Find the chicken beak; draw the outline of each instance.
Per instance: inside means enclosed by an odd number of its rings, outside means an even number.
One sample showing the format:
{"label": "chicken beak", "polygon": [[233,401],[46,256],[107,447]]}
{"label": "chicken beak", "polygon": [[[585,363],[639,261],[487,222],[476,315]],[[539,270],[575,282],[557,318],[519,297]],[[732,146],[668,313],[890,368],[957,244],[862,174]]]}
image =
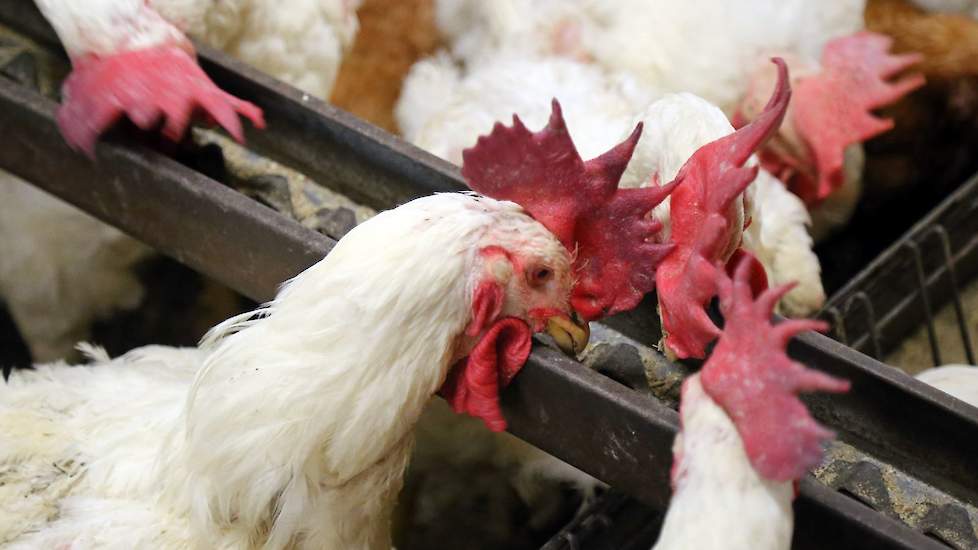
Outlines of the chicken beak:
{"label": "chicken beak", "polygon": [[575,313],[570,317],[564,315],[551,317],[547,320],[546,331],[554,340],[558,347],[565,353],[571,356],[576,356],[584,350],[589,340],[590,332],[588,323],[579,319]]}

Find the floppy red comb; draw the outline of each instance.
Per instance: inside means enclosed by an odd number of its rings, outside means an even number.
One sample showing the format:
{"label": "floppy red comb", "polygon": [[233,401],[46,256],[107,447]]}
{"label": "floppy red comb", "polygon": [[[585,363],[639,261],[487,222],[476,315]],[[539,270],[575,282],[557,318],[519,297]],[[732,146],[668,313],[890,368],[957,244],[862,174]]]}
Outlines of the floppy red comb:
{"label": "floppy red comb", "polygon": [[845,392],[851,387],[848,382],[809,368],[790,359],[784,351],[791,338],[803,331],[828,329],[824,322],[812,320],[787,320],[773,326],[770,321],[774,306],[795,285],[791,284],[766,290],[755,300],[751,289],[750,260],[744,259],[738,266],[732,281],[721,269],[715,271],[721,309],[725,320],[725,326],[717,344],[700,373],[703,388],[727,413],[736,426],[754,468],[765,478],[782,481],[799,479],[821,460],[823,442],[833,437],[833,433],[818,424],[798,397],[797,393],[818,391]]}
{"label": "floppy red comb", "polygon": [[249,119],[256,128],[265,128],[262,110],[249,102],[236,98],[217,87],[198,65],[193,53],[181,46],[163,45],[140,50],[128,51],[108,56],[86,55],[72,59],[73,69],[63,85],[63,100],[57,115],[58,124],[68,144],[93,158],[98,137],[123,117],[127,117],[138,127],[148,131],[164,121],[162,132],[168,138],[175,141],[181,139],[198,113],[222,126],[239,142],[244,142],[244,132],[239,115]]}
{"label": "floppy red comb", "polygon": [[791,95],[786,64],[778,57],[774,62],[778,68],[777,86],[762,113],[752,122],[733,133],[700,147],[689,159],[678,173],[675,182],[680,182],[670,200],[672,241],[677,247],[659,266],[657,277],[657,291],[665,343],[669,350],[679,358],[704,357],[706,346],[720,333],[704,309],[714,294],[715,265],[726,261],[740,243],[743,227],[736,218],[735,201],[756,177],[758,167],[744,168],[745,161],[780,127]]}
{"label": "floppy red comb", "polygon": [[869,139],[892,128],[893,120],[877,118],[870,111],[892,103],[924,84],[924,76],[917,74],[893,81],[889,79],[921,60],[921,54],[892,55],[887,53],[893,40],[883,35],[864,31],[850,36],[838,38],[828,43],[822,53],[822,72],[798,81],[793,114],[795,127],[810,149],[818,174],[818,183],[793,190],[808,204],[815,204],[824,199],[843,183],[843,160],[846,147]]}
{"label": "floppy red comb", "polygon": [[571,251],[576,251],[574,269],[578,281],[570,302],[582,317],[589,320],[632,308],[654,287],[656,267],[671,249],[671,245],[650,242],[662,225],[649,217],[648,213],[671,192],[673,185],[638,189],[618,189],[618,184],[641,134],[641,123],[627,139],[599,157],[585,162],[580,156],[568,132],[559,103],[555,98],[548,124],[540,132],[531,132],[516,115],[510,128],[498,122],[489,135],[480,137],[475,146],[463,152],[462,174],[472,189],[489,197],[516,202],[546,227]]}

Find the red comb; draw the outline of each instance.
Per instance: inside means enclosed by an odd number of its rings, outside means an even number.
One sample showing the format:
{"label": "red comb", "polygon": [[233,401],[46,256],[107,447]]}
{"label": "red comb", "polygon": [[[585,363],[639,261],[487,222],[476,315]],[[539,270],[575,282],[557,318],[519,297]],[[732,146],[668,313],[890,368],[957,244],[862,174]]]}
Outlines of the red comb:
{"label": "red comb", "polygon": [[125,115],[136,125],[145,130],[155,128],[161,120],[165,121],[162,131],[167,138],[176,141],[182,138],[193,118],[198,112],[221,125],[239,142],[244,142],[244,131],[238,114],[249,119],[257,129],[265,126],[262,110],[249,102],[236,98],[217,87],[203,71],[192,54],[175,45],[164,45],[133,51],[126,51],[108,56],[87,55],[73,59],[73,70],[63,84],[63,101],[57,115],[58,124],[69,145],[93,158],[98,137]]}
{"label": "red comb", "polygon": [[781,481],[799,479],[822,459],[822,443],[834,435],[817,423],[797,396],[799,392],[825,391],[844,392],[850,388],[848,382],[808,368],[790,359],[785,352],[789,339],[806,330],[826,330],[827,324],[813,320],[786,320],[773,327],[770,320],[775,304],[792,288],[791,284],[766,290],[755,301],[751,288],[751,261],[746,258],[737,266],[733,281],[721,270],[715,270],[721,309],[725,320],[725,327],[716,346],[700,373],[703,388],[727,413],[737,428],[754,468],[765,478]]}
{"label": "red comb", "polygon": [[786,64],[777,57],[778,84],[762,113],[752,122],[733,133],[700,147],[688,160],[677,175],[675,182],[681,182],[672,195],[670,204],[672,241],[677,248],[658,266],[657,289],[665,343],[669,350],[678,357],[704,357],[706,345],[719,335],[719,331],[706,314],[705,307],[714,294],[715,264],[725,261],[740,243],[743,227],[734,217],[735,200],[756,177],[758,167],[744,168],[744,164],[755,150],[779,128],[791,95]]}
{"label": "red comb", "polygon": [[618,184],[641,134],[641,123],[627,139],[599,157],[584,162],[569,135],[558,100],[553,100],[549,123],[540,132],[530,132],[515,114],[511,128],[497,122],[489,135],[480,137],[474,147],[463,151],[462,174],[472,189],[489,197],[516,202],[546,227],[571,251],[576,251],[575,274],[578,279],[570,302],[583,319],[589,320],[632,308],[655,286],[655,268],[671,249],[670,245],[650,242],[662,225],[647,214],[671,192],[673,186],[618,190]]}
{"label": "red comb", "polygon": [[844,183],[842,170],[845,148],[852,144],[864,141],[892,128],[893,120],[874,117],[870,111],[890,104],[924,84],[924,76],[917,74],[893,81],[888,80],[922,59],[920,54],[891,55],[887,53],[893,40],[883,35],[864,31],[849,36],[838,38],[826,44],[822,54],[822,72],[798,81],[792,117],[797,131],[807,144],[814,159],[819,181],[791,189],[809,205],[818,203]]}

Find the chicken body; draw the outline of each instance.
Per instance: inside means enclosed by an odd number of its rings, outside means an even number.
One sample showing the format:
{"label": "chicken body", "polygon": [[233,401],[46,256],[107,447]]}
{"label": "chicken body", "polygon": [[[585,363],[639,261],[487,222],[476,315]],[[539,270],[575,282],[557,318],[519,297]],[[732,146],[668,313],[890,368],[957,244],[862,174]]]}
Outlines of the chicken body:
{"label": "chicken body", "polygon": [[[534,311],[569,313],[570,254],[556,238],[513,203],[450,193],[421,199],[381,214],[351,231],[325,258],[286,284],[272,303],[255,313],[235,317],[214,328],[199,349],[140,348],[112,361],[97,352],[88,368],[53,364],[14,374],[9,384],[0,388],[0,430],[6,442],[0,450],[0,543],[10,548],[390,548],[389,518],[413,442],[413,427],[429,399],[442,385],[451,366],[469,355],[489,333],[482,325],[513,317],[533,328],[544,322]],[[479,286],[500,284],[503,301],[493,314],[476,307]],[[546,268],[554,273],[545,285],[530,286],[515,262],[534,270]],[[484,250],[505,250],[514,263],[508,266]]]}
{"label": "chicken body", "polygon": [[[825,294],[821,283],[819,262],[812,250],[813,242],[807,228],[811,222],[804,204],[767,172],[760,170],[754,181],[747,189],[744,199],[733,204],[733,217],[739,229],[730,233],[722,257],[729,258],[737,247],[742,246],[756,256],[764,266],[772,287],[794,281],[799,284],[779,302],[780,311],[793,316],[806,316],[818,310],[824,302]],[[662,182],[671,181],[689,158],[699,147],[734,132],[723,112],[702,98],[689,93],[667,95],[652,104],[639,118],[645,125],[643,136],[623,179],[624,183],[639,186],[649,185],[653,174]],[[665,201],[653,214],[659,219],[668,223],[670,203]],[[661,235],[665,238],[669,236],[667,223]],[[739,230],[749,218],[750,223],[744,231]],[[756,160],[750,160],[749,164],[756,165]]]}
{"label": "chicken body", "polygon": [[[767,66],[770,56],[792,54],[796,62],[816,64],[826,42],[835,37],[847,35],[862,28],[865,0],[846,0],[829,3],[814,3],[801,0],[763,0],[744,6],[716,0],[685,2],[678,0],[617,0],[609,2],[594,0],[502,0],[494,3],[476,0],[439,0],[437,23],[449,40],[454,55],[469,64],[494,56],[495,52],[516,49],[523,54],[567,55],[553,39],[555,27],[578,38],[578,56],[610,69],[629,73],[657,92],[693,92],[733,115],[750,88],[753,71]],[[695,36],[696,48],[690,48],[690,36]],[[793,71],[800,69],[789,59]]]}
{"label": "chicken body", "polygon": [[[187,27],[189,34],[298,88],[318,98],[329,99],[340,65],[352,46],[358,29],[356,11],[360,0],[289,0],[285,3],[274,0],[236,0],[231,2],[211,0],[204,3],[207,8],[204,17],[191,19]],[[172,4],[176,12],[185,1],[163,0],[160,10],[166,14]]]}
{"label": "chicken body", "polygon": [[790,546],[793,530],[792,502],[794,494],[791,482],[764,479],[752,466],[736,428],[726,413],[703,389],[698,373],[684,382],[680,411],[682,430],[673,445],[674,464],[673,468],[674,492],[658,540],[652,550],[675,550],[684,549],[721,550],[732,549],[787,550]]}

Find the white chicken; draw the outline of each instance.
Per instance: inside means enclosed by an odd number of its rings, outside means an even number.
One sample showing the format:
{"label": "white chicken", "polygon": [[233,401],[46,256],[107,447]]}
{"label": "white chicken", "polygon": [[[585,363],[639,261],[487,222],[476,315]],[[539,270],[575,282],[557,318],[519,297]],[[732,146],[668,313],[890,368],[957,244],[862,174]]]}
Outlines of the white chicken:
{"label": "white chicken", "polygon": [[[109,105],[120,99],[128,107],[136,109],[136,118],[151,127],[164,112],[170,116],[166,129],[175,140],[183,133],[195,100],[240,139],[240,124],[221,105],[223,100],[260,123],[260,110],[244,105],[211,86],[186,52],[194,51],[182,30],[318,97],[328,97],[343,55],[350,47],[357,29],[355,0],[291,0],[287,3],[265,0],[157,0],[150,2],[124,0],[75,1],[67,0],[41,0],[37,2],[60,35],[78,70],[98,70],[106,80],[92,83],[96,87],[69,85],[65,92],[83,105],[70,117],[63,112],[61,120],[71,143],[91,153],[97,134],[121,115]],[[0,297],[9,309],[36,362],[46,362],[70,356],[76,343],[85,339],[91,322],[119,311],[138,306],[144,290],[131,271],[133,264],[150,254],[149,248],[6,172],[0,171],[0,227]],[[180,47],[172,52],[176,68],[163,57],[149,65],[141,52],[171,40]],[[167,94],[167,85],[182,78],[195,82],[180,103]],[[110,84],[119,76],[157,85],[127,90],[132,81],[115,88]],[[102,64],[80,69],[97,57]],[[196,89],[202,97],[191,97]]]}
{"label": "white chicken", "polygon": [[0,432],[5,442],[0,452],[0,543],[9,548],[189,548],[284,548],[294,544],[319,548],[390,548],[388,520],[413,443],[412,428],[426,403],[455,365],[449,401],[493,424],[502,421],[494,392],[471,378],[475,368],[489,369],[492,377],[512,376],[529,354],[530,332],[547,326],[580,349],[582,330],[570,322],[571,256],[566,247],[515,204],[476,196],[449,194],[420,199],[381,214],[351,231],[327,257],[286,284],[273,302],[257,312],[235,317],[214,328],[200,349],[140,348],[112,361],[95,352],[92,367],[52,364],[17,373],[0,391]]}
{"label": "white chicken", "polygon": [[683,382],[680,407],[681,429],[674,442],[672,476],[674,491],[655,550],[749,548],[767,550],[787,550],[791,545],[793,526],[792,501],[795,493],[792,485],[821,460],[823,442],[833,435],[815,422],[795,394],[804,391],[847,391],[849,384],[792,362],[784,352],[788,341],[796,332],[825,326],[811,321],[788,321],[775,327],[769,323],[772,305],[786,288],[768,290],[754,301],[752,296],[748,262],[742,262],[732,282],[717,269],[722,313],[729,320],[704,368]]}
{"label": "white chicken", "polygon": [[[781,132],[762,157],[767,167],[803,198],[812,211],[816,241],[847,223],[860,196],[863,159],[861,142],[889,128],[892,123],[870,117],[869,110],[889,104],[924,82],[919,76],[889,83],[885,81],[920,58],[911,55],[887,56],[888,38],[862,32],[865,0],[823,2],[763,0],[744,5],[716,0],[689,2],[681,0],[542,0],[501,0],[492,3],[475,0],[439,0],[439,27],[448,38],[453,53],[469,64],[477,64],[499,52],[518,52],[522,55],[563,55],[631,74],[657,93],[691,92],[722,108],[738,124],[760,107],[772,88],[773,74],[767,61],[773,55],[784,57],[792,67],[797,93]],[[690,36],[695,36],[695,47],[690,46]]]}
{"label": "white chicken", "polygon": [[[532,143],[519,131],[485,137],[470,153],[469,174],[485,193],[522,204],[468,194],[443,194],[416,200],[375,217],[348,232],[327,257],[286,284],[268,306],[230,319],[214,328],[199,349],[140,348],[111,362],[101,353],[90,353],[98,365],[85,369],[56,364],[18,373],[0,392],[0,432],[9,443],[0,449],[0,543],[12,548],[86,547],[241,548],[390,548],[389,518],[413,444],[413,428],[430,396],[437,391],[458,411],[476,416],[495,432],[505,428],[497,391],[517,373],[530,354],[531,333],[545,329],[567,353],[580,353],[589,333],[576,319],[571,304],[599,300],[612,313],[635,306],[654,279],[655,267],[670,247],[647,242],[659,228],[644,217],[672,188],[617,190],[635,141],[626,141],[587,163],[575,154],[566,133]],[[536,166],[510,172],[492,170],[495,159],[529,160]],[[566,154],[536,158],[531,149],[538,144]]]}
{"label": "white chicken", "polygon": [[[661,181],[670,181],[690,155],[699,147],[734,130],[720,110],[692,94],[668,95],[660,99],[629,75],[609,73],[596,66],[560,58],[522,59],[506,56],[483,60],[464,72],[456,66],[444,55],[418,62],[408,76],[396,112],[405,138],[421,147],[458,165],[462,150],[495,122],[516,113],[530,126],[543,125],[550,113],[549,100],[558,97],[569,127],[583,156],[592,156],[625,137],[639,120],[646,126],[623,180],[623,187],[647,186],[656,174]],[[743,245],[762,261],[773,284],[800,281],[780,306],[784,313],[800,317],[818,311],[825,299],[818,260],[812,251],[812,240],[806,228],[810,220],[802,202],[762,171],[748,193],[753,195],[749,216],[752,220]],[[658,208],[655,215],[667,225],[663,236],[668,236],[668,201]]]}
{"label": "white chicken", "polygon": [[68,142],[92,155],[97,136],[123,114],[140,127],[153,128],[162,118],[164,134],[173,139],[180,138],[196,108],[202,110],[241,141],[243,135],[237,112],[262,127],[261,110],[218,89],[198,67],[185,31],[315,95],[328,97],[344,54],[350,48],[357,29],[356,0],[291,0],[285,4],[271,0],[100,0],[85,2],[74,0],[36,0],[39,7],[54,28],[72,61],[73,69],[63,87],[64,100],[58,120]]}
{"label": "white chicken", "polygon": [[[427,134],[421,125],[422,144],[441,154],[465,157],[462,174],[476,190],[481,190],[480,179],[471,175],[472,153],[454,153],[460,145],[458,138],[490,123],[483,121],[508,105],[511,98],[521,99],[520,90],[526,91],[526,99],[514,105],[526,106],[512,128],[496,125],[489,137],[506,132],[526,132],[522,119],[526,115],[532,122],[543,118],[534,86],[552,86],[555,93],[566,76],[594,84],[594,88],[575,87],[562,97],[568,100],[567,109],[555,107],[545,128],[533,135],[535,140],[570,132],[580,136],[580,151],[594,153],[601,148],[596,138],[612,140],[619,136],[599,134],[611,128],[614,134],[625,135],[632,126],[621,121],[640,120],[645,126],[635,145],[635,151],[622,178],[621,186],[648,189],[654,173],[663,181],[670,181],[682,172],[687,174],[672,195],[689,195],[678,203],[670,197],[654,210],[654,219],[664,226],[655,239],[684,247],[670,234],[671,216],[679,209],[691,211],[682,218],[707,219],[699,211],[697,194],[708,188],[731,189],[733,200],[754,177],[753,171],[739,168],[779,123],[788,103],[787,72],[783,71],[781,88],[776,92],[763,120],[735,132],[720,110],[692,94],[667,95],[638,116],[631,114],[619,88],[602,77],[601,69],[564,59],[542,61],[508,61],[499,65],[485,63],[493,75],[508,74],[512,80],[488,78],[484,81],[465,79],[455,85],[474,94],[478,90],[486,100],[486,111],[471,108],[472,95],[459,94],[457,103],[448,102]],[[531,503],[540,485],[552,480],[569,482],[587,496],[600,483],[583,472],[520,442],[497,437],[494,448],[485,436],[475,434],[493,466],[507,470],[513,487]],[[674,330],[678,342],[666,339],[666,345],[683,356],[702,356],[706,345],[720,333],[711,323],[706,334],[702,334],[694,310],[705,317],[704,306],[714,294],[715,273],[706,272],[702,280],[683,280],[688,270],[680,258],[669,284],[670,304],[689,314],[663,325]],[[724,216],[720,216],[727,245],[707,262],[725,261],[739,244],[745,219],[745,202],[739,199],[723,209]],[[423,421],[440,423],[437,428],[425,426],[426,442],[431,447],[451,449],[459,438],[447,435],[465,431],[465,426],[454,419],[431,413]],[[770,239],[764,244],[781,243],[784,231],[773,229],[755,199],[751,223],[760,239]],[[531,169],[501,155],[494,158],[495,170],[529,175]],[[794,206],[800,221],[808,218],[802,203],[776,182],[768,188]],[[810,254],[811,239],[800,222],[797,234],[814,266],[814,285],[821,294],[817,260]],[[672,251],[658,268],[656,285],[662,304],[666,283],[662,282],[663,273],[676,251]],[[591,116],[601,108],[620,109],[617,119]],[[579,312],[602,311],[590,304],[577,302],[574,308]],[[417,67],[424,72],[445,61],[442,57]],[[683,229],[685,235],[699,241],[696,227]],[[526,153],[528,159],[545,158],[549,156]],[[694,288],[701,296],[690,299],[689,289]],[[571,127],[593,129],[578,133]],[[513,72],[503,71],[511,62]],[[480,428],[469,423],[470,432]],[[532,84],[520,87],[520,81]],[[739,175],[747,178],[737,183]]]}

